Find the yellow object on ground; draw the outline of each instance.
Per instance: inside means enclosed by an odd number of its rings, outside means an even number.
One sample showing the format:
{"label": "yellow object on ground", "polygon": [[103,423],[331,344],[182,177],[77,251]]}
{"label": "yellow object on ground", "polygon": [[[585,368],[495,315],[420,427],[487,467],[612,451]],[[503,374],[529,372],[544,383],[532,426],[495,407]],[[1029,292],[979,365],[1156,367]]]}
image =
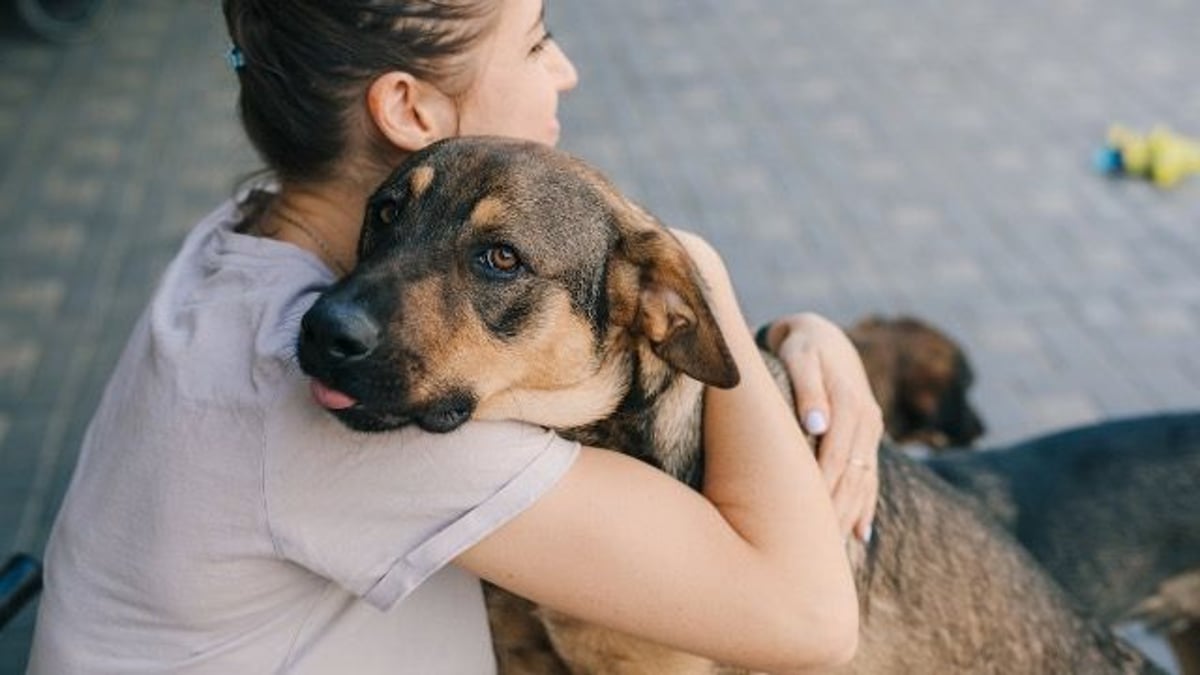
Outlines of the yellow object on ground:
{"label": "yellow object on ground", "polygon": [[1200,173],[1200,141],[1184,137],[1174,133],[1164,127],[1156,129],[1150,134],[1148,140],[1150,159],[1150,177],[1157,186],[1164,188],[1171,187],[1187,176]]}
{"label": "yellow object on ground", "polygon": [[1160,188],[1171,188],[1189,175],[1200,173],[1200,141],[1180,135],[1165,127],[1158,127],[1148,134],[1141,134],[1121,125],[1114,125],[1108,132],[1108,145],[1105,156],[1101,159],[1100,168],[1107,172],[1147,178]]}

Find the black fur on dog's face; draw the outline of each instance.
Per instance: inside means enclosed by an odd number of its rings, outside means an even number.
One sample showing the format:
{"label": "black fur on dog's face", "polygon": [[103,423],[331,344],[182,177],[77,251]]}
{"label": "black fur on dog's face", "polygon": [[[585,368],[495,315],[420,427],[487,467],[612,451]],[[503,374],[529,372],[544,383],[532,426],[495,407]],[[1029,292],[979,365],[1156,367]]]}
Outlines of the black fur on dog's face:
{"label": "black fur on dog's face", "polygon": [[698,379],[729,387],[738,375],[706,303],[691,262],[677,240],[653,218],[621,197],[598,173],[565,154],[534,143],[488,138],[461,138],[439,142],[410,157],[370,198],[365,216],[356,270],[323,293],[304,318],[297,351],[304,372],[355,403],[332,412],[354,430],[378,431],[415,423],[430,431],[449,431],[468,419],[519,419],[558,428],[582,425],[610,414],[629,385],[628,340],[643,340],[661,358]]}

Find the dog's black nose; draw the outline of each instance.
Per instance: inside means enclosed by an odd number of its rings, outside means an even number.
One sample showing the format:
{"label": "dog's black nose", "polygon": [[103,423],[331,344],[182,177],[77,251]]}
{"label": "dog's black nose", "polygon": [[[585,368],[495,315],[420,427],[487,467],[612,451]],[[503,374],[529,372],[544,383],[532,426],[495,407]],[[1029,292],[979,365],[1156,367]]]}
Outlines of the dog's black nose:
{"label": "dog's black nose", "polygon": [[381,331],[379,326],[363,306],[350,300],[332,294],[322,296],[304,316],[301,326],[301,339],[319,358],[326,359],[332,365],[361,359],[369,355],[379,346]]}

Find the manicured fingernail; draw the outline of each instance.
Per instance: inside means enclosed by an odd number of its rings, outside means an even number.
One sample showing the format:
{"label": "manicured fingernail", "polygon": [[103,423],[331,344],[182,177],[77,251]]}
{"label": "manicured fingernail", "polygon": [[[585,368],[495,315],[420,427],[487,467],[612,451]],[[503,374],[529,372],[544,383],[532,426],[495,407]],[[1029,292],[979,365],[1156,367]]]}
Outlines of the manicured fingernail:
{"label": "manicured fingernail", "polygon": [[863,544],[866,545],[870,544],[873,536],[873,526],[868,525],[862,533],[861,538],[860,538]]}
{"label": "manicured fingernail", "polygon": [[806,431],[813,435],[821,435],[827,431],[828,423],[825,414],[819,410],[812,410],[805,414],[804,419],[804,426]]}

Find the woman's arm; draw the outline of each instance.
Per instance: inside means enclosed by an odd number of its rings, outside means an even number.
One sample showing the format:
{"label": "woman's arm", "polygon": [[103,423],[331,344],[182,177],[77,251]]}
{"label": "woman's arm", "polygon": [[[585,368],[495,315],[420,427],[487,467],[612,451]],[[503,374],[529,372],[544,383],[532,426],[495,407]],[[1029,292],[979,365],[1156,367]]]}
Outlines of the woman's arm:
{"label": "woman's arm", "polygon": [[810,448],[762,361],[740,313],[722,263],[706,244],[685,236],[685,242],[710,283],[714,309],[742,375],[741,384],[730,390],[708,389],[705,402],[706,478],[703,497],[642,462],[605,450],[585,449],[560,483],[527,510],[457,558],[460,565],[523,596],[578,617],[728,663],[777,672],[842,663],[853,654],[857,639],[857,601],[834,511]]}
{"label": "woman's arm", "polygon": [[842,533],[852,532],[863,541],[869,541],[878,493],[877,454],[883,431],[883,418],[857,351],[843,330],[831,322],[813,313],[802,313],[784,317],[772,322],[759,338],[784,364],[793,384],[797,412],[807,431],[818,438],[817,454],[827,488],[832,493]]}

